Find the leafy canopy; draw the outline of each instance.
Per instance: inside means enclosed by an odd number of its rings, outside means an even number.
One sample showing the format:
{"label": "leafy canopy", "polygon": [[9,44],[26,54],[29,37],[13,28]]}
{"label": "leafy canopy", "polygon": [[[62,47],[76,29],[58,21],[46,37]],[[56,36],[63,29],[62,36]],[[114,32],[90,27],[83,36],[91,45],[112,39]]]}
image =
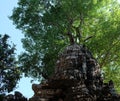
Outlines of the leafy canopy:
{"label": "leafy canopy", "polygon": [[42,73],[42,72],[47,73],[49,75],[53,72],[58,53],[62,48],[71,43],[86,44],[87,46],[98,60],[100,64],[101,67],[105,67],[109,69],[115,67],[116,65],[118,69],[120,65],[120,57],[119,59],[120,53],[120,41],[119,43],[120,37],[120,4],[115,0],[61,0],[19,0],[18,5],[18,7],[14,8],[12,16],[10,17],[13,21],[17,28],[22,30],[25,36],[26,37],[22,40],[25,50],[27,51],[22,54],[21,54],[19,58],[21,66],[21,70],[27,75],[25,76],[40,77]]}
{"label": "leafy canopy", "polygon": [[9,36],[5,34],[4,36],[0,35],[0,94],[5,92],[9,92],[13,90],[16,86],[17,82],[18,81],[20,77],[20,73],[17,67],[17,64],[16,63],[14,49],[15,51],[15,46],[13,46],[9,45],[7,41],[9,37]]}

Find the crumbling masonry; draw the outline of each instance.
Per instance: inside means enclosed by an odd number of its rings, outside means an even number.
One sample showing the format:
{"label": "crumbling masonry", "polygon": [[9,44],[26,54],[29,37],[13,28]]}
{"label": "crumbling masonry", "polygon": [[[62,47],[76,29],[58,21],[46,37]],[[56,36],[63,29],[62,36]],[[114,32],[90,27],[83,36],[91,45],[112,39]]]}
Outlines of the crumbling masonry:
{"label": "crumbling masonry", "polygon": [[46,80],[40,84],[34,84],[33,83],[32,88],[34,92],[35,93],[33,97],[28,100],[31,101],[120,101],[120,97],[119,96],[116,92],[114,88],[114,84],[113,84],[112,80],[107,83],[103,83],[103,78],[101,77],[101,73],[99,65],[97,61],[93,56],[89,50],[83,45],[80,45],[74,44],[68,46],[59,54],[58,59],[56,63],[55,73],[47,80]]}

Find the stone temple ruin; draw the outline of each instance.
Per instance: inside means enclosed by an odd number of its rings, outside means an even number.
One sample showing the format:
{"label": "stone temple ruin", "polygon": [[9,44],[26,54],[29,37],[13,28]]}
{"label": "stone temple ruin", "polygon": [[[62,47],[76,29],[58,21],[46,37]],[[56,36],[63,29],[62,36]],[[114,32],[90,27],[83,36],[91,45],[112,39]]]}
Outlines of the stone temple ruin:
{"label": "stone temple ruin", "polygon": [[120,97],[119,96],[116,92],[114,88],[114,85],[111,79],[108,83],[103,83],[103,78],[101,77],[101,73],[99,65],[97,61],[93,56],[89,50],[83,45],[80,45],[74,44],[68,46],[59,54],[58,59],[56,63],[55,73],[48,79],[44,81],[40,84],[34,84],[33,83],[32,88],[34,92],[34,96],[28,100],[31,101],[120,101]]}

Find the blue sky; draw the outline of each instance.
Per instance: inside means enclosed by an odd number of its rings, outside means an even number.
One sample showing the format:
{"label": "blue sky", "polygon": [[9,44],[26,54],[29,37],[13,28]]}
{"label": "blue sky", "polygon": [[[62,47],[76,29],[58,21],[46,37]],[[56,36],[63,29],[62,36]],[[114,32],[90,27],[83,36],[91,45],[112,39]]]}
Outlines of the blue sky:
{"label": "blue sky", "polygon": [[16,47],[17,49],[17,54],[20,54],[21,50],[22,52],[23,50],[21,42],[21,37],[22,39],[23,35],[20,30],[15,29],[15,27],[12,22],[13,21],[9,20],[8,15],[9,17],[12,13],[12,9],[13,11],[14,6],[17,6],[17,1],[19,0],[9,0],[11,1],[7,0],[1,0],[0,7],[0,34],[10,34],[8,35],[12,38],[9,39],[17,45]]}
{"label": "blue sky", "polygon": [[[0,5],[0,34],[8,34],[10,37],[9,41],[12,41],[16,46],[16,54],[18,55],[23,51],[24,51],[22,47],[21,38],[23,38],[24,37],[21,31],[15,28],[15,26],[14,26],[12,21],[10,19],[9,21],[8,15],[9,17],[12,13],[13,8],[17,6],[17,4],[18,0],[1,0]],[[14,91],[20,91],[25,97],[30,98],[34,94],[31,88],[31,86],[32,84],[30,83],[31,79],[29,78],[25,78],[23,77],[20,81],[17,86],[18,86],[16,90]]]}

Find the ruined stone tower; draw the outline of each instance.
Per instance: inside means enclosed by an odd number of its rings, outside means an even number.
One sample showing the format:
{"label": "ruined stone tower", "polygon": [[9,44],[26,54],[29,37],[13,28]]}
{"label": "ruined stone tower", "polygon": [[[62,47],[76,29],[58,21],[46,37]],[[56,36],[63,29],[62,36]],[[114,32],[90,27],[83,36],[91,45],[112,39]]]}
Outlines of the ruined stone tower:
{"label": "ruined stone tower", "polygon": [[59,53],[57,62],[56,63],[55,73],[53,73],[52,77],[51,77],[40,84],[33,84],[32,87],[34,91],[35,94],[34,95],[29,101],[120,101],[118,94],[116,94],[112,80],[107,83],[103,83],[103,78],[101,77],[101,73],[99,65],[97,61],[93,56],[89,50],[83,45],[80,45],[74,44],[66,47],[63,51]]}

